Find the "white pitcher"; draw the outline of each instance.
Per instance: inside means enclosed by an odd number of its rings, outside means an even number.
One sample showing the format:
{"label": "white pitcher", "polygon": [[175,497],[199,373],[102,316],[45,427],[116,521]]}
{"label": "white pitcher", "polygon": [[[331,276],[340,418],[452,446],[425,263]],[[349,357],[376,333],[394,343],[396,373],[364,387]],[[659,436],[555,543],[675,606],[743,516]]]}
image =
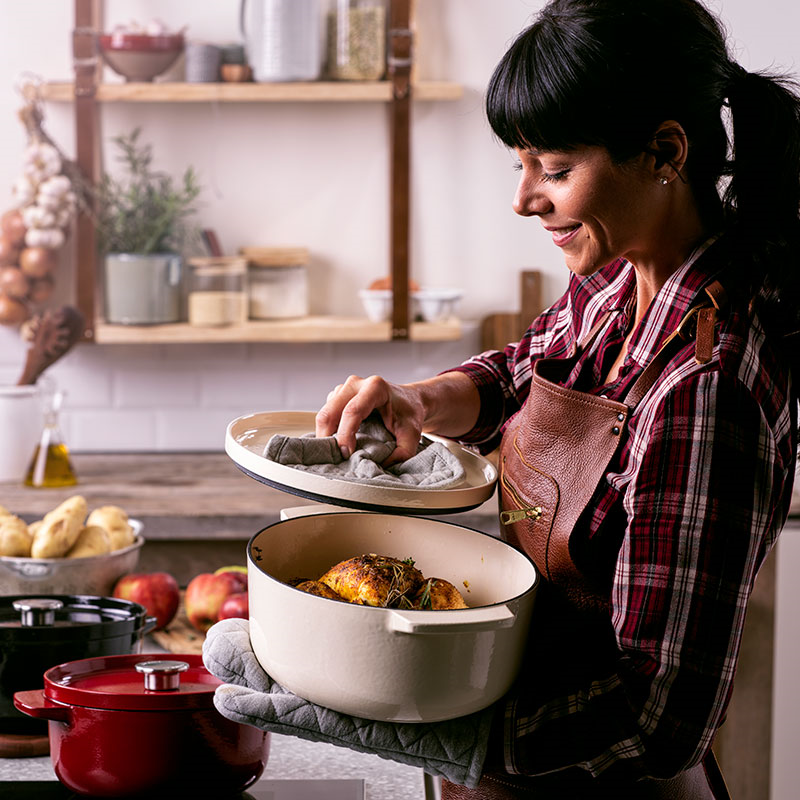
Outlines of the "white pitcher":
{"label": "white pitcher", "polygon": [[240,11],[240,24],[245,43],[245,50],[248,63],[252,68],[254,80],[262,82],[311,81],[318,79],[322,68],[322,9],[319,0],[241,0]]}
{"label": "white pitcher", "polygon": [[38,386],[18,386],[0,385],[0,482],[22,483],[43,428],[43,411]]}

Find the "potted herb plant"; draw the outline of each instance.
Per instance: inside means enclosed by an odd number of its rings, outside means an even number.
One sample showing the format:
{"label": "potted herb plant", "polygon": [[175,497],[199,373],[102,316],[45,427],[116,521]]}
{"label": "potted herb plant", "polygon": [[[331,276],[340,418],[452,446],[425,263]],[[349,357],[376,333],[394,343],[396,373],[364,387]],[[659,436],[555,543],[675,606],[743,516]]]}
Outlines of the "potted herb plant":
{"label": "potted herb plant", "polygon": [[181,290],[183,263],[180,251],[190,229],[189,220],[196,210],[195,203],[202,189],[192,167],[188,167],[180,180],[152,168],[152,147],[139,141],[140,127],[132,132],[113,137],[123,168],[120,178],[105,172],[97,188],[97,227],[100,247],[104,255],[105,316],[108,322],[122,324],[153,324],[175,322],[181,319]]}

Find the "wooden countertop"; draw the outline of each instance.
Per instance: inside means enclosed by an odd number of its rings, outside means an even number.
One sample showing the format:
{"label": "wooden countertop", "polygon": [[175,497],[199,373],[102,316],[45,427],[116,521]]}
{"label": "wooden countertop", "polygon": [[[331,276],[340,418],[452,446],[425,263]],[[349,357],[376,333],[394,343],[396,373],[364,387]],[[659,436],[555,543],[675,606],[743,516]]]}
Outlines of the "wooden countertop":
{"label": "wooden countertop", "polygon": [[[84,496],[90,509],[102,505],[117,505],[125,509],[129,515],[145,522],[147,539],[248,539],[260,528],[278,521],[281,509],[314,502],[275,489],[259,482],[242,473],[225,453],[94,453],[70,455],[79,485],[62,488],[35,488],[12,484],[0,484],[0,504],[28,521],[38,519],[65,499],[75,494]],[[496,524],[496,500],[492,498],[477,509],[457,515],[436,517],[487,531]]]}

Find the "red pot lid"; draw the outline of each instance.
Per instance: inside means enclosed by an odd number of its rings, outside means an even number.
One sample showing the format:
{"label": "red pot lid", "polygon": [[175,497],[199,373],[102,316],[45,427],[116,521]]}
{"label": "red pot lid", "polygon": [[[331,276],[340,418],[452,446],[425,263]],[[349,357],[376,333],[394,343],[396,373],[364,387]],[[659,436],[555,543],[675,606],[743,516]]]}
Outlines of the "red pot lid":
{"label": "red pot lid", "polygon": [[212,708],[214,691],[222,682],[211,674],[203,665],[201,656],[193,654],[150,654],[93,657],[64,663],[47,670],[44,675],[44,693],[47,698],[65,704],[90,708],[143,711]]}

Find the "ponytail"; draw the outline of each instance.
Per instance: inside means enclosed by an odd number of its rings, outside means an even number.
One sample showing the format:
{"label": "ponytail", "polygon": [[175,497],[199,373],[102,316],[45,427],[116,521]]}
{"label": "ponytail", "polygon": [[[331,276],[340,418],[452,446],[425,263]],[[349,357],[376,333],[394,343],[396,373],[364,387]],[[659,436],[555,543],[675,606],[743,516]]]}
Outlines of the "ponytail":
{"label": "ponytail", "polygon": [[760,309],[762,318],[770,320],[777,333],[784,335],[800,329],[800,99],[796,93],[796,85],[784,77],[746,71],[736,63],[730,63],[730,79],[727,91],[732,126],[731,157],[728,169],[730,180],[722,196],[726,226],[731,237],[732,251],[738,254],[737,283],[748,292],[752,307]]}

